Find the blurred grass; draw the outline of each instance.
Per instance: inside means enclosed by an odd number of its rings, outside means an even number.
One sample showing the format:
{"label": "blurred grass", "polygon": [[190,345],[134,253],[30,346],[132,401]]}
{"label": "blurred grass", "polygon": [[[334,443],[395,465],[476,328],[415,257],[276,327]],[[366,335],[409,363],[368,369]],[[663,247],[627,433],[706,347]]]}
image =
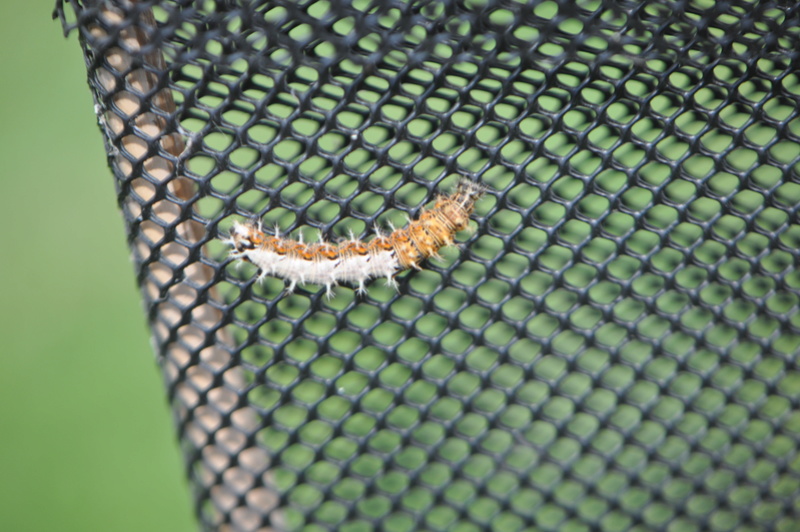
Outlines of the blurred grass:
{"label": "blurred grass", "polygon": [[114,190],[86,81],[86,73],[76,34],[64,40],[59,23],[50,19],[54,1],[42,0],[29,4],[6,2],[0,5],[3,82],[0,86],[0,158],[3,162],[3,192],[0,197],[4,245],[0,260],[4,289],[0,304],[3,355],[0,370],[0,424],[3,434],[0,446],[0,512],[4,530],[25,531],[54,530],[171,531],[196,530],[182,464],[159,371],[155,364],[126,246],[122,221],[117,209]]}

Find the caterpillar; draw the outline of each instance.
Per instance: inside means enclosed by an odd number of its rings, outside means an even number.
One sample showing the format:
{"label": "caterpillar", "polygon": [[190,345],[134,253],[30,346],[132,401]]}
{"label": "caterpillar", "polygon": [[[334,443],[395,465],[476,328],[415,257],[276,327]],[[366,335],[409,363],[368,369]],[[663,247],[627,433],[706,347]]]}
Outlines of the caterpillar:
{"label": "caterpillar", "polygon": [[390,285],[396,286],[394,275],[408,269],[420,269],[421,262],[431,257],[439,257],[438,252],[442,247],[453,244],[456,233],[467,228],[476,202],[485,194],[485,187],[462,177],[451,195],[439,195],[433,207],[425,210],[405,227],[383,234],[376,228],[376,236],[367,243],[353,238],[335,244],[323,241],[312,243],[282,238],[276,228],[274,236],[264,233],[260,222],[235,223],[226,242],[232,246],[231,257],[252,263],[260,269],[258,281],[268,275],[288,280],[287,292],[291,293],[297,285],[307,283],[324,285],[328,297],[332,296],[332,288],[342,282],[357,286],[358,293],[366,293],[365,282],[370,279],[384,277]]}

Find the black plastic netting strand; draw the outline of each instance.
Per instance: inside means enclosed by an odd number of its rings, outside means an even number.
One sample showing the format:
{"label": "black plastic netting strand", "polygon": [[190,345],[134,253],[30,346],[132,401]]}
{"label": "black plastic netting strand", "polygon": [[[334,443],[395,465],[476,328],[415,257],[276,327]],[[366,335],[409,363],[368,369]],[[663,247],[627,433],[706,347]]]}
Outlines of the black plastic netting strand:
{"label": "black plastic netting strand", "polygon": [[[662,531],[800,530],[800,218],[800,7],[796,2],[714,1],[613,2],[605,0],[408,2],[396,1],[70,1],[56,9],[67,30],[78,30],[152,331],[203,528],[219,530],[466,531]],[[490,187],[459,247],[399,277],[398,291],[376,279],[364,297],[342,285],[326,300],[324,287],[307,285],[288,295],[280,278],[256,282],[257,269],[230,261],[224,239],[234,221],[257,217],[295,236],[369,237],[374,226],[402,225],[458,180],[461,174]]]}

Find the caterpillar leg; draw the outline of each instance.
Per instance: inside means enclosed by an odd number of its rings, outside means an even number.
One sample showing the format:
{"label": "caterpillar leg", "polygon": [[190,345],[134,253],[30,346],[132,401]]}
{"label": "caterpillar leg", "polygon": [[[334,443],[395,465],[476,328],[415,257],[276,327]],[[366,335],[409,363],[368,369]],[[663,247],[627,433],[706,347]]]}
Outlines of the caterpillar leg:
{"label": "caterpillar leg", "polygon": [[333,288],[335,285],[335,283],[326,283],[325,285],[325,289],[326,291],[325,296],[327,300],[331,300],[334,296]]}
{"label": "caterpillar leg", "polygon": [[358,281],[358,286],[356,290],[356,291],[358,295],[364,296],[367,294],[367,290],[363,280]]}

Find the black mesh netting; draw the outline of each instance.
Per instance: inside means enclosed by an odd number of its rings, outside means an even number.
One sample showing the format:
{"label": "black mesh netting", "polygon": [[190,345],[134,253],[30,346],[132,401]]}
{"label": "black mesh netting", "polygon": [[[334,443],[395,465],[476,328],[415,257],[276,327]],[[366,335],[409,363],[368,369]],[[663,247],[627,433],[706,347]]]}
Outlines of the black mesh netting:
{"label": "black mesh netting", "polygon": [[[224,530],[458,530],[681,531],[800,530],[800,272],[800,7],[794,2],[487,1],[97,1],[71,0],[59,13],[68,29],[78,29],[157,350],[203,527]],[[304,286],[287,296],[280,278],[257,283],[253,265],[236,266],[221,240],[235,221],[255,216],[294,235],[370,236],[373,224],[401,226],[455,182],[459,173],[490,187],[459,247],[398,278],[398,291],[375,280],[364,297],[341,285],[329,301],[322,286]]]}

